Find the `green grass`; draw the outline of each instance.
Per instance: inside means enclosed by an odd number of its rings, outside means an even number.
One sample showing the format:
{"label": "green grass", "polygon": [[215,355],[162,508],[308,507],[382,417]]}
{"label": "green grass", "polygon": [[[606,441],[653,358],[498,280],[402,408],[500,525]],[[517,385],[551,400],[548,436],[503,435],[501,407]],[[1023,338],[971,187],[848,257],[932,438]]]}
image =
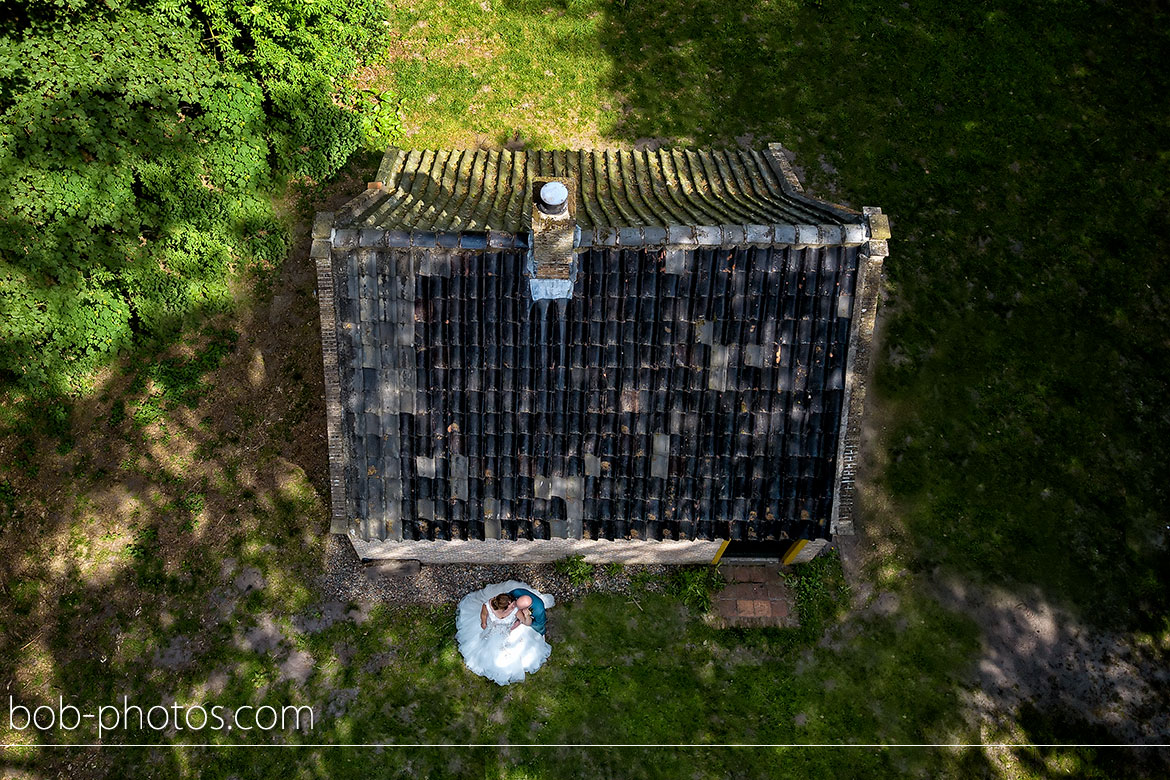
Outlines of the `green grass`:
{"label": "green grass", "polygon": [[[37,494],[37,475],[79,468],[76,492],[108,500],[122,491],[117,475],[87,475],[69,439],[71,408],[48,405],[14,425],[0,497],[7,566],[0,665],[27,701],[51,701],[64,689],[92,704],[118,697],[197,699],[214,676],[227,675],[219,701],[328,704],[335,688],[357,688],[353,701],[292,742],[927,742],[980,739],[963,718],[968,672],[979,646],[974,625],[937,605],[924,585],[933,571],[1040,592],[1118,630],[1167,631],[1170,556],[1165,529],[1168,358],[1166,273],[1170,131],[1167,18],[1156,4],[1138,9],[1086,3],[898,4],[499,2],[420,1],[395,6],[384,70],[372,79],[402,99],[406,146],[440,146],[524,140],[542,147],[630,144],[642,137],[701,144],[785,142],[815,191],[854,205],[881,205],[894,223],[875,392],[889,426],[873,454],[885,467],[886,508],[869,506],[864,521],[893,551],[878,561],[879,587],[896,591],[901,605],[893,615],[843,618],[848,597],[838,561],[822,558],[794,574],[801,629],[716,631],[635,576],[632,599],[596,595],[557,606],[555,655],[529,684],[501,689],[463,670],[454,647],[451,609],[379,608],[365,624],[339,623],[316,635],[297,635],[292,616],[312,609],[327,500],[323,461],[288,444],[294,432],[323,418],[305,373],[285,376],[285,395],[238,396],[237,425],[219,433],[201,423],[219,361],[244,348],[230,338],[223,351],[145,368],[152,378],[109,403],[111,422],[130,443],[121,477],[145,480],[132,519],[103,531],[94,507],[61,521],[61,497]],[[425,749],[239,752],[165,748],[92,754],[98,776],[136,771],[161,776],[643,777],[808,776],[1135,776],[1131,755],[1088,749],[1019,748],[997,764],[982,750],[752,751],[695,747],[681,750]],[[267,615],[316,661],[305,687],[277,681],[282,658],[241,649],[236,638]],[[1107,737],[1073,715],[1024,709],[1002,738],[1048,743]],[[270,588],[241,599],[231,620],[209,620],[222,559],[262,570]],[[103,544],[100,575],[50,565],[63,539],[76,550]],[[179,635],[200,639],[192,665],[172,671],[154,669],[153,657]],[[5,752],[0,768],[61,769],[62,753]],[[168,462],[165,449],[190,441],[213,473],[188,473]],[[167,426],[159,443],[127,423],[144,415]],[[265,411],[283,402],[289,411],[276,422]],[[288,487],[289,464],[303,469]]]}
{"label": "green grass", "polygon": [[[432,742],[537,744],[837,742],[865,738],[893,742],[942,740],[962,730],[954,705],[956,674],[975,645],[972,624],[924,600],[909,603],[900,626],[890,617],[863,620],[864,641],[837,648],[817,643],[819,636],[790,629],[729,633],[709,628],[673,596],[644,593],[637,608],[623,595],[596,595],[556,606],[556,646],[551,660],[524,685],[501,688],[464,668],[454,643],[453,608],[378,607],[364,623],[339,622],[317,633],[298,632],[294,615],[320,616],[312,601],[294,605],[277,593],[262,591],[240,604],[234,619],[206,628],[194,614],[166,626],[149,616],[115,615],[123,629],[119,647],[96,626],[82,630],[96,655],[55,669],[54,686],[81,693],[74,701],[99,702],[128,691],[136,702],[172,696],[183,702],[262,705],[309,704],[318,712],[313,731],[280,735],[292,743]],[[946,753],[853,752],[845,755],[774,751],[516,751],[506,753],[432,750],[319,754],[275,752],[132,750],[110,754],[111,765],[158,765],[158,772],[177,777],[227,777],[244,772],[311,777],[334,775],[442,776],[464,763],[495,776],[563,777],[566,773],[634,777],[723,777],[730,773],[793,776],[844,766],[869,776],[897,776],[905,766],[940,772],[954,763]],[[92,614],[101,595],[82,587],[72,594],[51,646],[64,656],[79,615]],[[191,666],[163,672],[141,663],[182,636],[198,641],[207,640]],[[286,634],[286,644],[274,656],[241,648],[235,639],[266,615]],[[281,662],[293,648],[311,654],[314,669],[303,686],[279,679]],[[267,738],[234,733],[175,735],[174,742],[256,743]],[[219,694],[200,694],[202,684],[218,669],[229,678]],[[340,689],[356,689],[344,707],[325,715]],[[152,741],[152,735],[133,731],[111,737],[113,742]],[[839,565],[831,557],[812,577],[840,576]],[[263,561],[271,576],[288,568],[286,562]],[[85,741],[85,734],[59,734],[60,742]],[[198,755],[198,769],[184,765],[185,755]],[[208,595],[204,588],[190,605]]]}
{"label": "green grass", "polygon": [[842,570],[839,555],[836,550],[830,549],[804,565],[796,567],[796,571],[785,575],[786,582],[793,590],[800,619],[800,631],[803,636],[810,639],[817,639],[832,621],[839,617],[849,601],[850,592]]}
{"label": "green grass", "polygon": [[1135,13],[1085,4],[1003,4],[994,9],[915,4],[911,9],[851,3],[818,8],[714,2],[654,10],[631,4],[610,15],[600,37],[614,57],[608,83],[630,106],[614,140],[656,135],[721,143],[747,132],[789,143],[817,189],[858,204],[880,204],[892,218],[895,235],[887,271],[893,297],[883,311],[889,357],[878,360],[879,390],[893,411],[887,490],[906,508],[904,548],[911,566],[1039,584],[1051,597],[1077,605],[1092,620],[1157,628],[1167,615],[1170,562],[1165,526],[1166,492],[1159,465],[1167,461],[1170,424],[1163,403],[1170,364],[1164,332],[1169,297],[1164,269],[1168,234],[1165,181],[1170,180],[1170,139],[1165,102],[1166,27]]}
{"label": "green grass", "polygon": [[593,142],[617,122],[619,102],[607,89],[604,79],[614,66],[598,44],[607,18],[602,5],[586,2],[542,5],[482,0],[426,1],[398,5],[391,11],[395,37],[383,85],[392,88],[403,101],[405,131],[414,134],[415,145],[474,145],[478,142],[499,143],[517,138],[547,148]]}
{"label": "green grass", "polygon": [[700,614],[707,612],[711,609],[713,595],[723,588],[724,582],[723,576],[715,566],[691,566],[676,569],[668,575],[666,590],[680,599],[687,607]]}

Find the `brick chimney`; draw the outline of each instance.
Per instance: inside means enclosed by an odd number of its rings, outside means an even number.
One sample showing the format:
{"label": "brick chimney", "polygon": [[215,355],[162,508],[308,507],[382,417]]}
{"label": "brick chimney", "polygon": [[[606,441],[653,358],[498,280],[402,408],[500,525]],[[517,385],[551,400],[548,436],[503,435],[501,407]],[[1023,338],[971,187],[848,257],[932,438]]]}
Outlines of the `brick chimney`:
{"label": "brick chimney", "polygon": [[571,297],[572,284],[571,278],[575,232],[575,182],[570,178],[543,177],[534,180],[532,186],[532,233],[531,293],[534,299]]}

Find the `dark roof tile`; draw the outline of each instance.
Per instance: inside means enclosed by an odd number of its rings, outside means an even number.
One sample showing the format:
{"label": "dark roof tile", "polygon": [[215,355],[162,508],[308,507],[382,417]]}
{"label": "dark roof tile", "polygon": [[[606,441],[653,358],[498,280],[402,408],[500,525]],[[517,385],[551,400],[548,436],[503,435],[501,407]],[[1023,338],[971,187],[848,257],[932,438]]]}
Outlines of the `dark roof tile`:
{"label": "dark roof tile", "polygon": [[[417,269],[403,249],[355,249],[335,255],[349,283],[338,289],[338,336],[350,463],[348,501],[367,538],[506,538],[588,534],[592,538],[706,538],[726,534],[764,539],[796,534],[802,511],[826,534],[842,395],[843,347],[850,312],[833,297],[856,268],[857,249],[741,248],[732,250],[680,249],[675,269],[653,249],[593,249],[582,254],[572,300],[530,302],[524,287],[524,251],[433,250],[421,252]],[[388,328],[371,344],[363,311]],[[387,332],[399,346],[385,347]]]}

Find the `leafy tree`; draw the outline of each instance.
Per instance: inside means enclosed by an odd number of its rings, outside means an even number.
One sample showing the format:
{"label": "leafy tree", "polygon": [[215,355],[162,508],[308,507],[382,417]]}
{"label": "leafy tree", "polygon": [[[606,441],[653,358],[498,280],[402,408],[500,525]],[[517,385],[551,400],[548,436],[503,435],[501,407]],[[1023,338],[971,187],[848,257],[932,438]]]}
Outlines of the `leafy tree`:
{"label": "leafy tree", "polygon": [[0,5],[9,25],[0,42],[0,381],[39,398],[71,392],[85,372],[118,350],[171,332],[191,316],[223,307],[228,302],[228,278],[242,263],[279,261],[287,251],[288,232],[273,213],[269,193],[288,176],[324,178],[335,172],[362,143],[372,105],[348,81],[376,40],[384,10],[376,0],[286,0],[250,4],[217,0],[137,2],[71,0]]}

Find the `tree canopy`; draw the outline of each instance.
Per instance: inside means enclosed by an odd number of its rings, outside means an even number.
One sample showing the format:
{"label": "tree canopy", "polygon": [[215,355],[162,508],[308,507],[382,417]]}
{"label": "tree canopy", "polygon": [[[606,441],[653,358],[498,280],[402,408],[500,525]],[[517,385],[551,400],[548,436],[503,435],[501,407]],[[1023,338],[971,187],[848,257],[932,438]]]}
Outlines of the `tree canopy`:
{"label": "tree canopy", "polygon": [[69,393],[88,370],[120,349],[172,331],[192,314],[220,309],[228,302],[228,281],[233,270],[252,262],[278,262],[287,250],[288,232],[272,211],[271,194],[289,177],[324,178],[335,172],[362,143],[372,110],[349,78],[373,49],[385,8],[375,0],[280,0],[276,2],[35,0],[27,3],[0,3],[8,28],[0,41],[0,383],[35,397]]}

